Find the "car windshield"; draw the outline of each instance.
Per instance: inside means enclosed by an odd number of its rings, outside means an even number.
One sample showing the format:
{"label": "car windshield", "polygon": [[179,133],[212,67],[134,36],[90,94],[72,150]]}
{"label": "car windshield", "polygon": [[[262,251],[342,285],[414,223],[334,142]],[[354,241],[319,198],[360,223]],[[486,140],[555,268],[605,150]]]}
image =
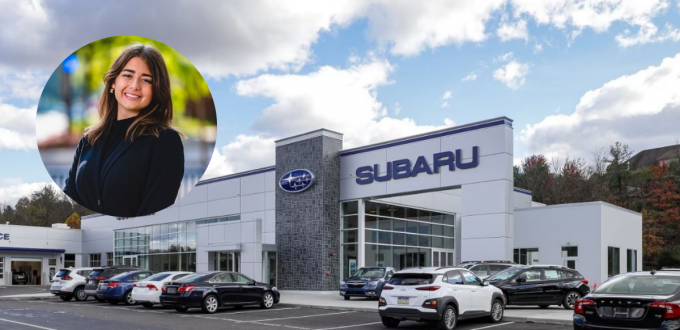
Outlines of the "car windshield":
{"label": "car windshield", "polygon": [[458,268],[463,268],[468,269],[475,265],[476,264],[462,264],[455,266]]}
{"label": "car windshield", "polygon": [[507,280],[511,278],[519,272],[524,270],[525,268],[516,267],[512,267],[501,271],[487,278],[488,281],[503,281]]}
{"label": "car windshield", "polygon": [[172,274],[166,273],[158,273],[160,274],[156,274],[144,280],[147,281],[160,281],[166,278]]}
{"label": "car windshield", "polygon": [[352,276],[354,277],[367,278],[374,278],[383,277],[385,274],[385,269],[383,268],[361,268]]}
{"label": "car windshield", "polygon": [[394,285],[405,285],[403,286],[411,285],[415,286],[416,285],[422,285],[431,284],[434,280],[434,276],[430,274],[413,274],[404,273],[400,274],[395,274],[392,278],[388,283]]}
{"label": "car windshield", "polygon": [[673,276],[634,275],[623,276],[615,277],[604,283],[594,291],[597,293],[622,294],[641,295],[671,295],[678,292],[680,287],[680,278]]}

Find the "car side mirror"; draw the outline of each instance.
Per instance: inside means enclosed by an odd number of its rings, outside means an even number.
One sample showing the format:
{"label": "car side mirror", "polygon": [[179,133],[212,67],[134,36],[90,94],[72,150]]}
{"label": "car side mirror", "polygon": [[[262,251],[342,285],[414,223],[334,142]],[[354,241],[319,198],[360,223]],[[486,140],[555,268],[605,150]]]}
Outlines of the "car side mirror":
{"label": "car side mirror", "polygon": [[255,280],[251,280],[250,285],[256,285],[257,282]]}
{"label": "car side mirror", "polygon": [[483,280],[481,285],[484,286],[488,286],[490,285],[489,282],[490,281]]}

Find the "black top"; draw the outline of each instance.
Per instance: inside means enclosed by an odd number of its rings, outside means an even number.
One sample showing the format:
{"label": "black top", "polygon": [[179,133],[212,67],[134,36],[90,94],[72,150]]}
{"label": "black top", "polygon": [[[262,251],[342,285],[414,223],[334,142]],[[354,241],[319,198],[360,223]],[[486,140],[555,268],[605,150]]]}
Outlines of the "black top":
{"label": "black top", "polygon": [[170,128],[160,132],[159,137],[149,135],[136,138],[132,141],[124,139],[127,128],[135,120],[131,118],[114,123],[113,129],[94,147],[83,137],[78,145],[64,190],[67,195],[80,204],[89,209],[103,214],[121,217],[131,217],[148,215],[166,208],[174,203],[184,174],[184,153],[180,135],[174,130]]}

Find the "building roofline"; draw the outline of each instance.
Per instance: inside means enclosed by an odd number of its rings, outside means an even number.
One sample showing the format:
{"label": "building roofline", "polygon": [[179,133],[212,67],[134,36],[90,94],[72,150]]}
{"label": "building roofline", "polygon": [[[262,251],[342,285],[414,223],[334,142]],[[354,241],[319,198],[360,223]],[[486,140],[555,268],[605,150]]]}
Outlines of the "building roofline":
{"label": "building roofline", "polygon": [[241,172],[231,174],[214,178],[199,181],[195,186],[198,186],[206,184],[229,180],[247,176],[259,174],[268,172],[275,171],[276,167],[274,166],[270,166],[257,169]]}
{"label": "building roofline", "polygon": [[518,208],[514,210],[515,212],[526,211],[537,211],[542,210],[548,208],[554,209],[559,208],[576,207],[587,206],[595,206],[593,205],[605,206],[617,209],[631,213],[635,215],[641,215],[641,213],[637,212],[618,206],[602,201],[594,201],[592,202],[570,203],[564,204],[548,205],[536,207]]}
{"label": "building roofline", "polygon": [[341,157],[395,146],[405,144],[416,142],[428,139],[446,136],[486,128],[501,125],[506,125],[512,128],[512,124],[513,120],[507,117],[504,116],[495,118],[463,125],[451,127],[439,130],[402,138],[391,140],[369,145],[345,150],[340,152]]}

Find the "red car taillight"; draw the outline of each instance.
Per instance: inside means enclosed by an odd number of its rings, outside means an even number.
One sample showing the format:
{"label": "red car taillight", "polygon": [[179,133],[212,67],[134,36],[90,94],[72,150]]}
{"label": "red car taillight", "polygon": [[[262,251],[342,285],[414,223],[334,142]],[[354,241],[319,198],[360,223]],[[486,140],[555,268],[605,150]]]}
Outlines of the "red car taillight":
{"label": "red car taillight", "polygon": [[109,288],[114,288],[119,286],[121,284],[118,282],[109,282],[108,285]]}
{"label": "red car taillight", "polygon": [[650,308],[661,308],[665,310],[665,319],[680,319],[680,304],[663,302],[653,302],[650,304]]}
{"label": "red car taillight", "polygon": [[67,275],[64,276],[60,278],[63,280],[69,281],[73,279],[73,278]]}
{"label": "red car taillight", "polygon": [[193,284],[188,286],[181,286],[178,288],[178,292],[180,293],[185,292],[189,292],[193,290],[194,288]]}
{"label": "red car taillight", "polygon": [[162,292],[166,292],[166,287],[164,286],[162,286],[161,290]]}
{"label": "red car taillight", "polygon": [[155,285],[149,284],[146,286],[149,290],[158,291],[158,289]]}
{"label": "red car taillight", "polygon": [[392,290],[395,288],[393,287],[388,285],[384,285],[383,288],[383,290]]}
{"label": "red car taillight", "polygon": [[439,287],[441,286],[425,286],[427,287],[422,287],[416,288],[416,290],[423,291],[435,291],[441,288]]}
{"label": "red car taillight", "polygon": [[574,307],[574,313],[583,315],[584,313],[584,306],[594,305],[596,303],[592,300],[588,299],[578,299],[575,304]]}
{"label": "red car taillight", "polygon": [[380,297],[378,303],[379,303],[379,307],[384,306],[388,305],[386,304],[386,300],[382,297]]}
{"label": "red car taillight", "polygon": [[589,281],[586,279],[581,280],[582,283],[587,285],[588,283],[589,285]]}
{"label": "red car taillight", "polygon": [[102,276],[99,276],[98,279],[99,280],[103,280],[106,279]]}

